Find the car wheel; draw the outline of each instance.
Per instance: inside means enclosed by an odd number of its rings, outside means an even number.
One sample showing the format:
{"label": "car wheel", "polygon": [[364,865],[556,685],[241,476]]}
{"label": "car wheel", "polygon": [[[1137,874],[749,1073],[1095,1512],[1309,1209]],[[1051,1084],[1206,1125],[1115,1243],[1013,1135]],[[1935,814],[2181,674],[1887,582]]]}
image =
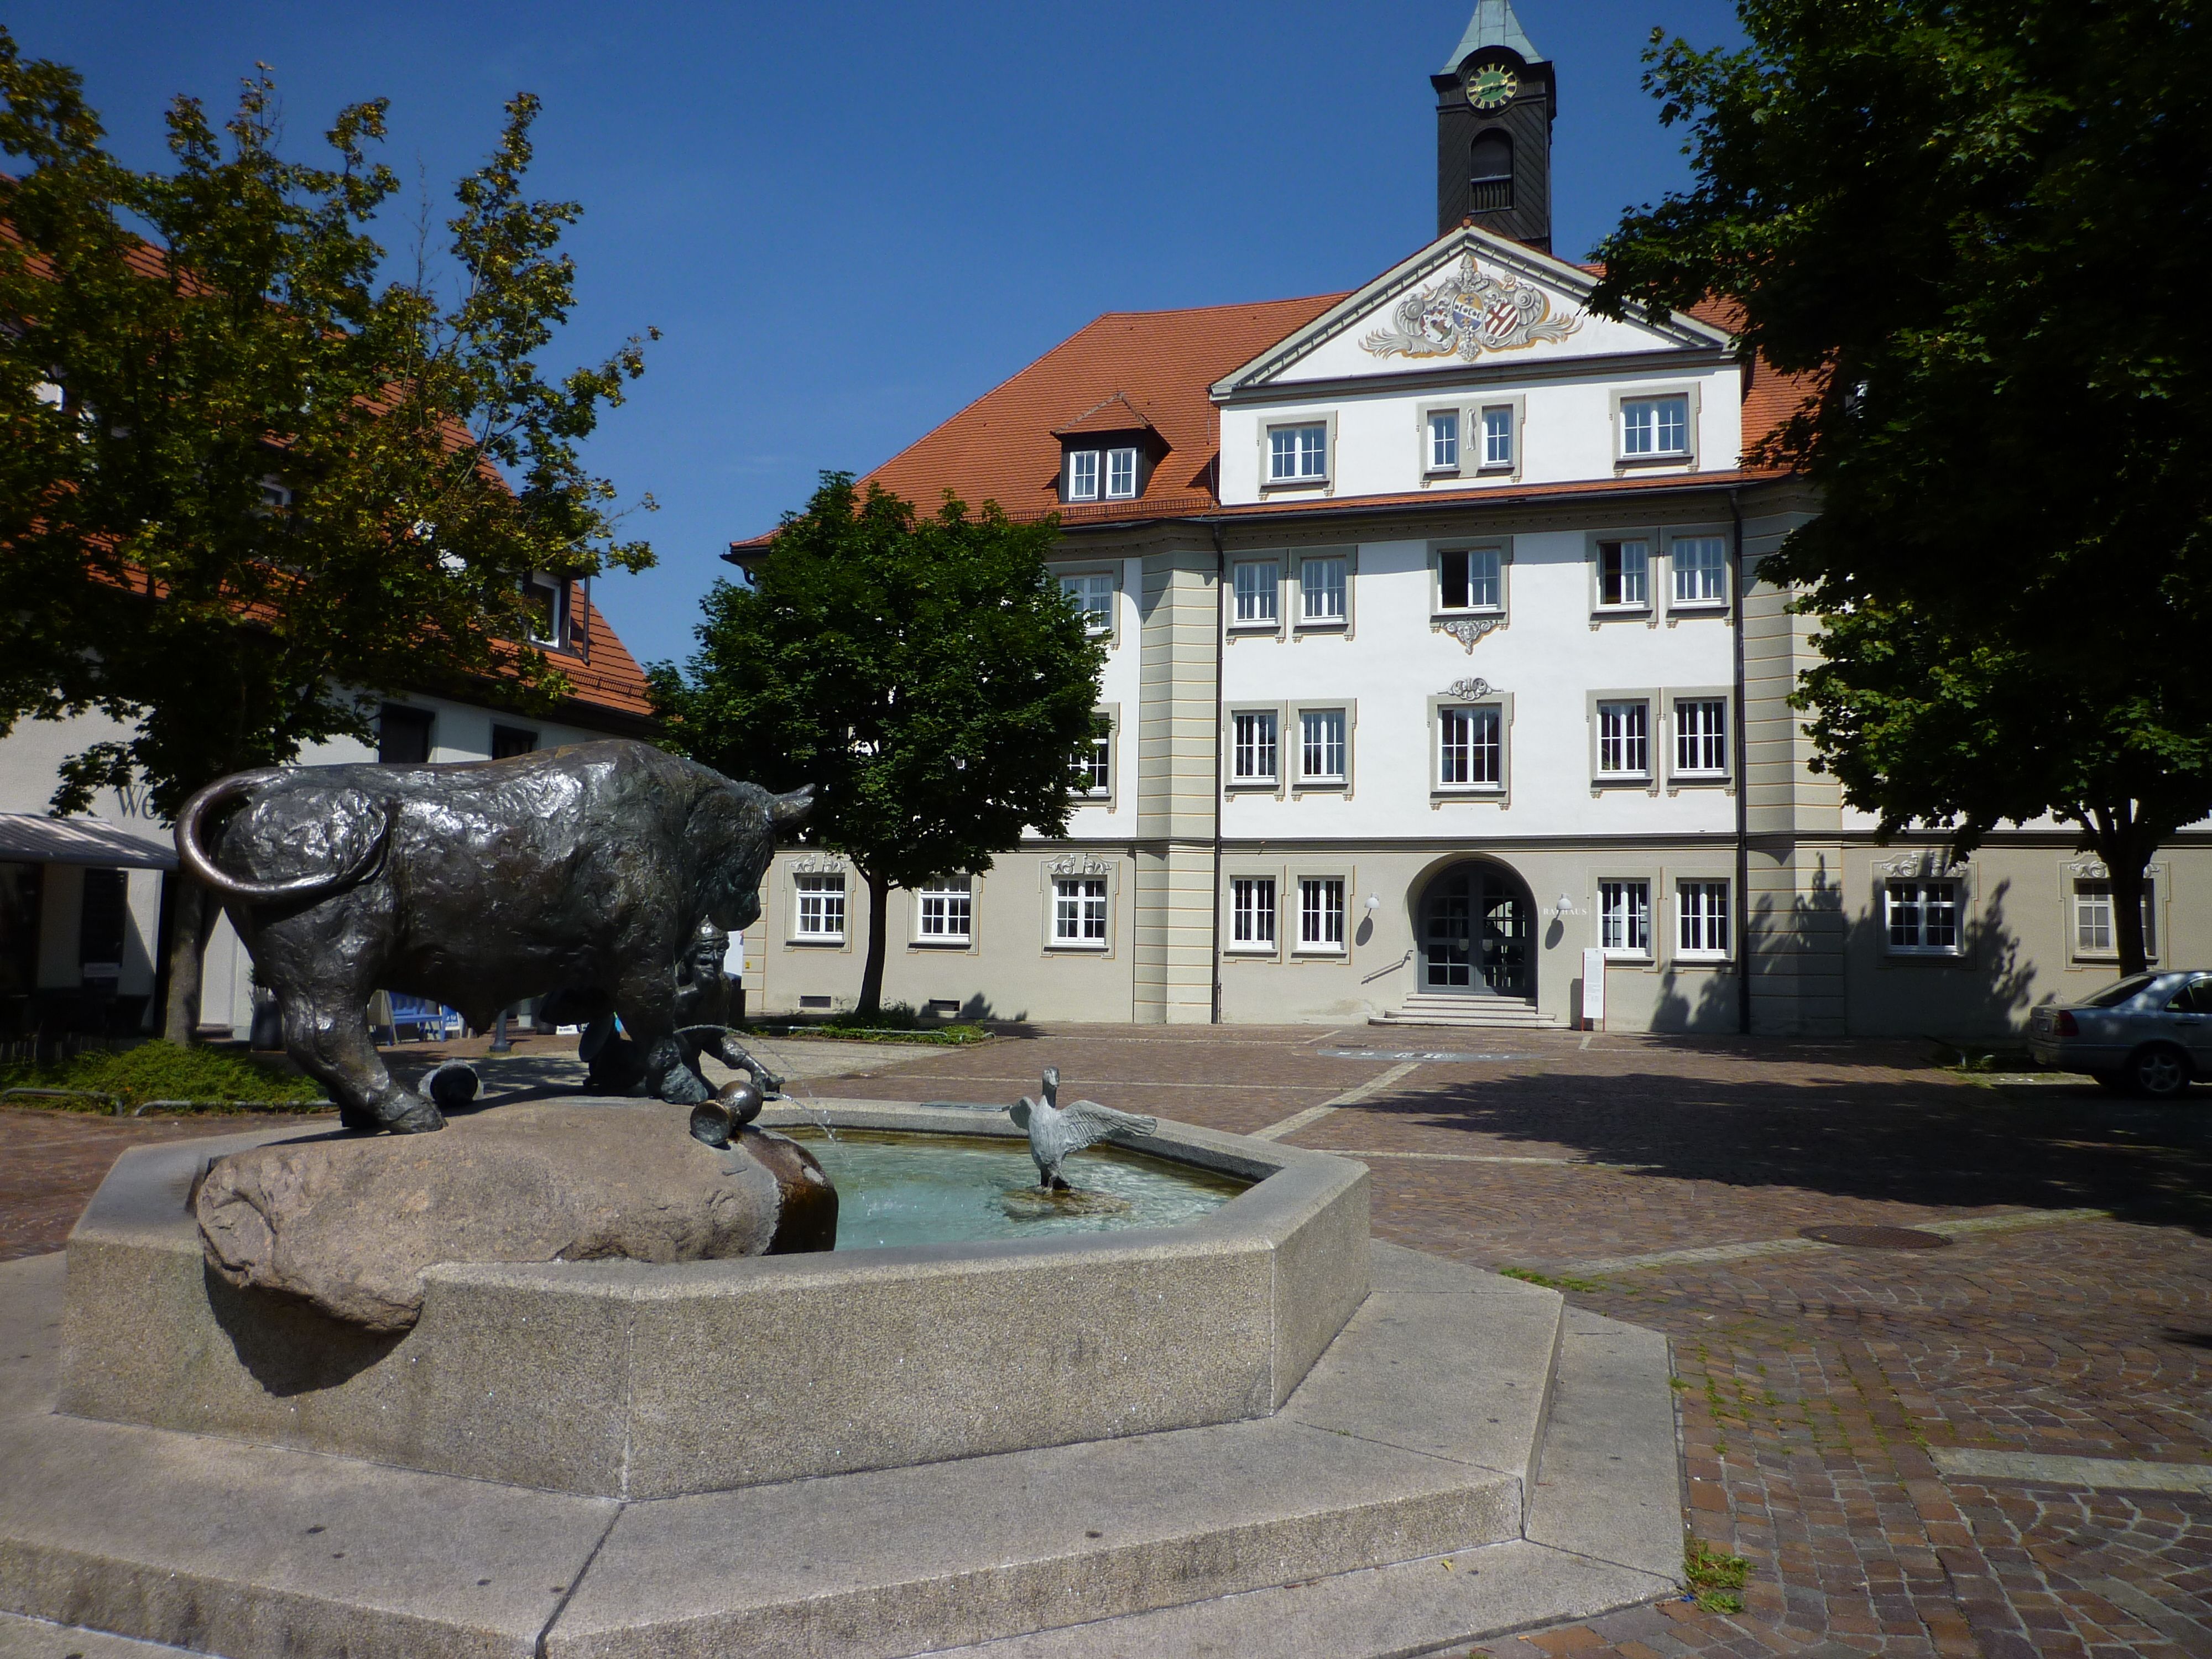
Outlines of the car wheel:
{"label": "car wheel", "polygon": [[2129,1060],[2124,1076],[2132,1092],[2154,1099],[2172,1099],[2180,1095],[2188,1085],[2191,1072],[2186,1056],[2179,1049],[2166,1045],[2154,1045],[2137,1051]]}

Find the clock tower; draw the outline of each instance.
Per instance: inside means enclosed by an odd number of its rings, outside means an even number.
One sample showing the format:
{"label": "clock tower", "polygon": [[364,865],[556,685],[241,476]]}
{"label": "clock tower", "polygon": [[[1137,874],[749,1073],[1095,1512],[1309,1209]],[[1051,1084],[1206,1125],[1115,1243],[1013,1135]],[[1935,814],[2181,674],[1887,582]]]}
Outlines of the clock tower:
{"label": "clock tower", "polygon": [[1551,249],[1550,143],[1556,92],[1552,67],[1525,34],[1508,0],[1478,0],[1475,13],[1443,71],[1431,78],[1438,100],[1438,235],[1466,221],[1547,252]]}

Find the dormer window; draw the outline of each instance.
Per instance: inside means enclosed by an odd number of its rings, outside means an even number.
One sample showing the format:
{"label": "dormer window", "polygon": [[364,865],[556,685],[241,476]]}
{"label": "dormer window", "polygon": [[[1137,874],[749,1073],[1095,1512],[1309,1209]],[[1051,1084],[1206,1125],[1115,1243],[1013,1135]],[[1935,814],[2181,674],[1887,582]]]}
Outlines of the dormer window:
{"label": "dormer window", "polygon": [[1070,450],[1066,459],[1066,498],[1072,501],[1086,501],[1098,500],[1100,452],[1095,450]]}
{"label": "dormer window", "polygon": [[529,628],[531,642],[545,647],[562,648],[568,643],[568,583],[552,576],[533,573],[524,582],[524,604],[530,616]]}
{"label": "dormer window", "polygon": [[1106,496],[1109,499],[1131,499],[1137,495],[1138,452],[1134,447],[1118,447],[1106,451]]}
{"label": "dormer window", "polygon": [[1060,497],[1066,503],[1133,501],[1144,495],[1149,477],[1170,448],[1145,413],[1123,393],[1117,392],[1079,412],[1052,431],[1064,450]]}

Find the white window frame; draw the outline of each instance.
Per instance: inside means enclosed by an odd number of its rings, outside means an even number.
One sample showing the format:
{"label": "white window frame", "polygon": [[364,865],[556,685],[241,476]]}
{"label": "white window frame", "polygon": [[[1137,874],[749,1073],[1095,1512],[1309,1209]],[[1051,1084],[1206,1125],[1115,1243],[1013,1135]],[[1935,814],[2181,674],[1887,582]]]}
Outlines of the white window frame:
{"label": "white window frame", "polygon": [[[850,884],[847,872],[792,872],[790,944],[842,946],[847,943],[850,927]],[[821,902],[815,910],[816,926],[809,927],[809,898],[818,898]],[[834,909],[836,927],[823,925]]]}
{"label": "white window frame", "polygon": [[[1668,567],[1668,609],[1669,612],[1708,614],[1726,611],[1731,604],[1729,593],[1730,562],[1726,535],[1699,532],[1668,534],[1667,540]],[[1709,570],[1715,578],[1716,593],[1684,596],[1682,590],[1682,577],[1692,569],[1700,573],[1700,589],[1706,585],[1701,578]],[[1700,563],[1686,568],[1681,562],[1680,548],[1690,545],[1717,549],[1718,563],[1710,566]]]}
{"label": "white window frame", "polygon": [[1237,955],[1276,957],[1279,951],[1279,878],[1272,873],[1231,873],[1228,879],[1229,923],[1224,951]]}
{"label": "white window frame", "polygon": [[[1656,781],[1654,748],[1662,737],[1656,717],[1656,693],[1648,689],[1596,690],[1588,694],[1591,739],[1590,764],[1594,787],[1627,786],[1649,791]],[[1628,729],[1634,722],[1629,711],[1641,711],[1641,732]],[[1619,719],[1622,728],[1608,736],[1607,720]],[[1627,763],[1640,757],[1640,766]],[[1640,743],[1640,757],[1633,750]]]}
{"label": "white window frame", "polygon": [[972,947],[975,936],[975,882],[972,876],[959,876],[924,885],[915,892],[915,945],[936,948]]}
{"label": "white window frame", "polygon": [[[1475,470],[1486,476],[1518,475],[1522,466],[1522,431],[1523,422],[1523,403],[1518,398],[1485,400],[1475,410],[1474,426],[1481,447]],[[1493,457],[1492,416],[1498,414],[1504,416],[1505,454],[1502,459]]]}
{"label": "white window frame", "polygon": [[[2089,963],[2116,962],[2118,957],[2117,909],[2112,902],[2111,878],[2075,874],[2070,878],[2067,896],[2071,958]],[[2154,869],[2145,873],[2142,898],[2144,940],[2147,962],[2159,962],[2158,896],[2160,872]],[[2094,899],[2096,889],[2101,889],[2103,922],[2110,940],[2102,947],[2083,941],[2084,901]]]}
{"label": "white window frame", "polygon": [[[1295,562],[1295,584],[1297,592],[1297,615],[1295,624],[1301,630],[1342,630],[1349,629],[1354,560],[1348,549],[1298,554]],[[1333,589],[1338,607],[1333,614],[1316,614],[1311,606],[1317,592],[1325,597],[1332,589],[1325,584],[1317,588],[1309,581],[1308,571],[1332,567],[1338,567],[1338,575]]]}
{"label": "white window frame", "polygon": [[[1054,950],[1103,952],[1110,948],[1114,890],[1110,878],[1102,875],[1048,874],[1047,881],[1047,940]],[[1094,921],[1098,930],[1094,937],[1091,929]]]}
{"label": "white window frame", "polygon": [[1065,498],[1070,502],[1092,502],[1099,500],[1102,485],[1102,451],[1071,449],[1067,453],[1064,479]]}
{"label": "white window frame", "polygon": [[1096,775],[1095,760],[1103,753],[1105,761],[1106,783],[1103,788],[1089,783],[1073,791],[1078,805],[1105,805],[1110,810],[1115,793],[1119,770],[1115,749],[1118,735],[1118,705],[1105,705],[1093,710],[1093,717],[1100,729],[1079,749],[1075,766],[1087,780]]}
{"label": "white window frame", "polygon": [[1139,469],[1138,451],[1133,447],[1117,447],[1104,452],[1104,498],[1109,500],[1132,500],[1139,494]]}
{"label": "white window frame", "polygon": [[[1282,749],[1285,722],[1282,705],[1238,706],[1226,712],[1225,720],[1231,762],[1225,785],[1231,790],[1280,793],[1284,773]],[[1263,724],[1267,736],[1265,746],[1271,769],[1264,774],[1243,769],[1249,759],[1256,764],[1263,747],[1258,732]]]}
{"label": "white window frame", "polygon": [[[1734,734],[1731,727],[1734,717],[1732,692],[1726,687],[1671,688],[1665,694],[1669,783],[1696,786],[1729,782],[1733,777]],[[1719,707],[1718,763],[1711,767],[1682,765],[1686,734],[1682,718],[1685,707],[1712,705]],[[1701,732],[1694,739],[1702,745],[1710,740]]]}
{"label": "white window frame", "polygon": [[[1464,411],[1456,405],[1426,406],[1421,410],[1422,471],[1428,477],[1453,477],[1462,472],[1466,434]],[[1441,453],[1438,425],[1449,422],[1450,429],[1449,457]]]}
{"label": "white window frame", "polygon": [[[1298,912],[1293,955],[1303,957],[1342,957],[1349,954],[1349,920],[1351,883],[1347,876],[1338,872],[1298,873],[1295,878]],[[1330,890],[1334,889],[1334,914],[1329,911]],[[1333,921],[1335,939],[1328,938]]]}
{"label": "white window frame", "polygon": [[[1336,415],[1333,412],[1287,416],[1259,423],[1259,476],[1262,490],[1326,488],[1333,483],[1337,435]],[[1322,433],[1318,472],[1295,471],[1279,476],[1275,470],[1275,433],[1301,432],[1317,428]],[[1291,452],[1294,466],[1302,465],[1307,451],[1302,440],[1293,440]]]}
{"label": "white window frame", "polygon": [[[1694,386],[1668,386],[1621,391],[1613,393],[1612,414],[1617,466],[1680,465],[1695,459],[1699,400]],[[1658,418],[1662,406],[1678,401],[1682,406],[1681,446],[1674,448],[1656,447],[1665,424]],[[1652,448],[1647,450],[1631,447],[1632,430],[1646,423],[1635,417],[1649,410]]]}
{"label": "white window frame", "polygon": [[[1348,702],[1297,706],[1291,710],[1297,729],[1297,763],[1295,781],[1300,789],[1343,791],[1349,787],[1352,763],[1352,710]],[[1309,740],[1307,722],[1317,716],[1324,720],[1333,715],[1337,722],[1338,769],[1334,772],[1307,770],[1307,761],[1312,746]]]}
{"label": "white window frame", "polygon": [[[1598,617],[1625,617],[1644,619],[1652,616],[1653,538],[1643,532],[1626,532],[1590,538],[1591,600],[1593,614]],[[1607,592],[1607,549],[1619,549],[1620,598],[1608,599]],[[1632,573],[1636,576],[1641,597],[1630,598]]]}
{"label": "white window frame", "polygon": [[1280,556],[1231,561],[1231,592],[1228,624],[1231,632],[1279,635],[1282,629],[1281,588],[1284,562]]}
{"label": "white window frame", "polygon": [[[1649,962],[1654,959],[1652,896],[1653,883],[1649,876],[1608,875],[1599,878],[1595,884],[1595,916],[1598,943],[1607,961]],[[1618,921],[1620,942],[1615,943],[1610,935]],[[1641,939],[1637,939],[1639,923]]]}
{"label": "white window frame", "polygon": [[[1893,957],[1956,957],[1964,955],[1968,905],[1967,882],[1960,877],[1887,876],[1881,883],[1881,936],[1884,954]],[[1948,941],[1936,938],[1935,912],[1939,904],[1948,908]],[[1906,936],[1898,939],[1901,923]]]}
{"label": "white window frame", "polygon": [[[1429,554],[1431,619],[1445,620],[1466,617],[1504,617],[1508,610],[1509,574],[1513,559],[1510,543],[1477,540],[1476,542],[1433,544]],[[1450,605],[1446,603],[1444,573],[1446,560],[1463,556],[1468,559],[1468,605]],[[1495,560],[1495,604],[1473,604],[1475,596],[1474,561],[1479,556]]]}
{"label": "white window frame", "polygon": [[[1477,701],[1443,696],[1430,699],[1429,742],[1432,796],[1440,799],[1465,799],[1504,801],[1510,793],[1511,696],[1502,694]],[[1497,763],[1495,781],[1466,781],[1445,779],[1445,740],[1452,724],[1452,716],[1460,710],[1486,711],[1495,718]]]}
{"label": "white window frame", "polygon": [[[1673,884],[1674,959],[1687,963],[1723,963],[1732,959],[1735,917],[1731,881],[1725,878],[1687,876],[1677,878]],[[1717,922],[1708,908],[1716,893],[1718,896],[1719,915]],[[1694,932],[1703,941],[1694,945],[1687,941]],[[1717,932],[1721,941],[1717,947],[1710,942]]]}
{"label": "white window frame", "polygon": [[[1073,599],[1084,617],[1086,632],[1091,637],[1113,639],[1116,633],[1116,620],[1119,613],[1120,574],[1117,568],[1058,572],[1060,591],[1064,597]],[[1104,586],[1105,608],[1103,614],[1093,607],[1102,582]]]}
{"label": "white window frame", "polygon": [[550,637],[538,632],[536,611],[532,610],[528,629],[529,643],[548,649],[564,649],[568,645],[569,584],[568,580],[534,571],[525,578],[523,585],[526,596],[543,592],[549,596],[548,607]]}

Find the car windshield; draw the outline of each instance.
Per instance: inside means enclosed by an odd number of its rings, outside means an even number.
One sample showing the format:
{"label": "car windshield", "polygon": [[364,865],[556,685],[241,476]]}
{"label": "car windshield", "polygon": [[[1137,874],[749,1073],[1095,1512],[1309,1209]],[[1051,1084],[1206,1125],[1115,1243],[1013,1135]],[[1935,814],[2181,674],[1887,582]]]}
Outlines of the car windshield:
{"label": "car windshield", "polygon": [[2160,976],[2154,974],[2142,974],[2126,978],[2083,1000],[2081,1006],[2101,1008],[2113,1007],[2131,1000],[2155,981]]}

